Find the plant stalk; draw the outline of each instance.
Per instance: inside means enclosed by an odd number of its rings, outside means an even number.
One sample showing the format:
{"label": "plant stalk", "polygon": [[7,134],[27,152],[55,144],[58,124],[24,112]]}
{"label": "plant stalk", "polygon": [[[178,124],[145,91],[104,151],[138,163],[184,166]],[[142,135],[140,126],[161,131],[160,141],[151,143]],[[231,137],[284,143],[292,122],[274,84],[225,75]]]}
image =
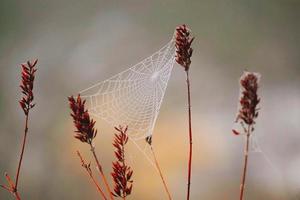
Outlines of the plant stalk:
{"label": "plant stalk", "polygon": [[188,116],[189,134],[189,153],[188,170],[188,179],[187,188],[188,186],[187,193],[187,200],[191,199],[190,198],[190,187],[191,183],[192,165],[192,124],[191,107],[191,96],[190,87],[189,72],[187,68],[186,73],[186,81],[187,85],[188,99]]}
{"label": "plant stalk", "polygon": [[21,198],[18,192],[15,188],[15,184],[14,183],[10,177],[7,173],[5,173],[5,177],[7,181],[8,185],[9,186],[1,185],[0,185],[1,187],[9,192],[14,196],[16,200],[21,200]]}
{"label": "plant stalk", "polygon": [[16,193],[18,189],[18,184],[19,178],[22,162],[25,149],[26,142],[28,130],[28,125],[29,115],[29,111],[26,115],[25,124],[24,133],[22,147],[19,161],[16,175],[15,188]]}
{"label": "plant stalk", "polygon": [[86,170],[89,176],[93,182],[99,192],[104,200],[108,200],[107,199],[104,193],[99,185],[92,174],[92,173],[87,170]]}
{"label": "plant stalk", "polygon": [[107,192],[109,192],[110,199],[113,200],[114,198],[112,194],[112,192],[110,188],[107,180],[105,176],[103,171],[102,166],[101,166],[97,156],[95,152],[95,149],[91,143],[90,142],[91,151],[93,155],[97,165],[98,170],[99,168],[100,175],[104,183],[107,190]]}
{"label": "plant stalk", "polygon": [[21,200],[21,198],[18,192],[16,190],[14,193],[16,200]]}
{"label": "plant stalk", "polygon": [[[124,168],[126,166],[125,161],[125,149],[123,144],[122,146],[122,159],[123,157],[122,162]],[[126,193],[123,189],[123,198],[122,196],[123,200],[126,200]],[[125,177],[125,174],[124,175]],[[127,183],[126,184],[127,186]]]}
{"label": "plant stalk", "polygon": [[243,200],[245,187],[246,178],[248,162],[249,147],[250,139],[250,124],[247,129],[246,138],[246,140],[244,152],[244,161],[243,172],[241,177],[240,194],[240,198],[238,199]]}

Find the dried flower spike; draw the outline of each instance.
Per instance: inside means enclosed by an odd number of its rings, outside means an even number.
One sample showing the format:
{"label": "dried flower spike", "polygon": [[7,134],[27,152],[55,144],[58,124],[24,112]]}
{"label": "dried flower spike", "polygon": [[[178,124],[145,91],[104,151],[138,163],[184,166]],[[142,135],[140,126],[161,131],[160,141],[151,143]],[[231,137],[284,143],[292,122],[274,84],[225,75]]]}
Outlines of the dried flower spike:
{"label": "dried flower spike", "polygon": [[70,107],[72,111],[71,115],[73,119],[74,124],[77,130],[75,131],[76,133],[74,137],[82,142],[87,143],[89,144],[98,169],[101,177],[105,185],[106,189],[109,193],[110,199],[112,200],[114,199],[110,188],[107,180],[105,176],[101,165],[95,151],[95,148],[92,143],[93,139],[97,136],[97,131],[94,126],[96,122],[92,119],[90,117],[89,113],[87,109],[85,109],[85,100],[81,99],[80,95],[78,95],[76,101],[73,96],[68,97]]}
{"label": "dried flower spike", "polygon": [[[258,112],[259,108],[257,108],[258,104],[259,104],[260,100],[257,93],[259,85],[260,75],[259,73],[247,72],[243,72],[245,73],[241,76],[240,83],[241,96],[239,102],[239,108],[236,120],[236,122],[239,122],[242,127],[244,132],[248,132],[246,130],[245,124],[251,126],[251,129],[254,129],[253,125],[255,124],[255,120],[258,116]],[[237,130],[233,130],[233,134],[239,135],[239,133]]]}
{"label": "dried flower spike", "polygon": [[188,71],[191,63],[191,58],[193,51],[194,50],[190,47],[192,43],[194,39],[195,38],[190,36],[190,31],[185,24],[181,25],[176,28],[175,36],[176,44],[175,43],[176,51],[176,62],[183,67],[184,67],[185,70]]}
{"label": "dried flower spike", "polygon": [[85,109],[85,100],[81,99],[80,95],[78,95],[76,101],[73,96],[72,96],[68,98],[71,110],[72,110],[71,116],[72,116],[76,130],[77,128],[76,133],[74,137],[85,143],[91,144],[93,139],[95,138],[97,134],[97,130],[94,128],[95,122],[94,120],[90,118],[90,116],[88,112],[89,111]]}
{"label": "dried flower spike", "polygon": [[[240,123],[243,132],[246,137],[246,140],[244,148],[244,161],[242,174],[241,176],[240,191],[239,200],[243,200],[244,196],[245,187],[246,179],[248,164],[249,149],[250,141],[250,136],[254,130],[255,120],[258,116],[258,110],[257,105],[259,104],[260,100],[258,96],[257,92],[259,85],[260,74],[251,72],[243,72],[245,73],[241,76],[240,83],[241,96],[239,102],[239,108],[236,120],[236,123]],[[240,135],[240,132],[234,129],[233,128],[232,132],[236,135]]]}
{"label": "dried flower spike", "polygon": [[133,172],[129,166],[125,164],[125,146],[128,141],[128,138],[127,133],[128,127],[122,128],[124,127],[120,126],[115,128],[117,132],[119,133],[115,134],[115,138],[113,144],[113,145],[116,149],[115,151],[115,155],[117,159],[113,164],[113,171],[111,174],[113,178],[114,184],[114,193],[113,195],[117,197],[121,197],[125,200],[126,196],[130,195],[132,190],[132,183],[133,181],[131,179]]}
{"label": "dried flower spike", "polygon": [[194,39],[195,38],[190,36],[190,31],[185,24],[182,25],[177,27],[175,33],[175,37],[176,43],[175,41],[176,53],[176,62],[184,68],[186,73],[187,92],[188,96],[188,117],[189,131],[188,129],[189,135],[189,150],[188,171],[187,192],[187,200],[191,199],[190,198],[190,189],[192,173],[192,130],[191,99],[190,83],[189,74],[189,69],[191,62],[191,58],[193,51],[194,50],[190,47],[192,43]]}
{"label": "dried flower spike", "polygon": [[28,63],[21,64],[22,70],[22,79],[20,87],[21,87],[23,95],[24,95],[20,101],[19,102],[21,107],[26,115],[28,115],[30,109],[32,109],[35,105],[33,102],[34,99],[33,90],[35,76],[35,72],[38,70],[35,67],[37,63],[38,60],[37,59],[32,62],[28,61],[26,62]]}
{"label": "dried flower spike", "polygon": [[22,73],[21,74],[22,80],[20,86],[23,96],[19,103],[25,115],[25,123],[24,132],[20,155],[17,169],[15,182],[13,182],[9,175],[5,172],[5,176],[8,183],[8,186],[4,185],[0,185],[0,186],[8,191],[15,196],[16,199],[19,200],[21,199],[18,189],[18,186],[20,174],[25,147],[27,139],[28,128],[29,116],[29,112],[35,105],[33,102],[34,98],[33,89],[34,85],[35,73],[37,71],[36,66],[38,60],[37,59],[32,62],[28,61],[26,62],[28,63],[21,64],[22,69]]}

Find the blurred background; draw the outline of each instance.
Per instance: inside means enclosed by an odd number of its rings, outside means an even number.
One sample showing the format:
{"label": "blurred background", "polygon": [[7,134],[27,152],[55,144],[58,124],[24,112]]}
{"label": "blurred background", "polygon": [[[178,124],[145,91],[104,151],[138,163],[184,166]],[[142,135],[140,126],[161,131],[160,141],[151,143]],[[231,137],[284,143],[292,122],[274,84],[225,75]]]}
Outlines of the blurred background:
{"label": "blurred background", "polygon": [[[29,136],[20,178],[20,191],[23,199],[68,199],[72,200],[87,199],[99,199],[98,194],[83,170],[77,157],[75,151],[80,150],[87,160],[91,160],[89,148],[73,138],[74,128],[69,113],[67,97],[77,92],[128,68],[156,51],[170,40],[176,26],[183,23],[188,24],[196,38],[193,44],[194,52],[191,69],[194,144],[193,171],[191,195],[193,199],[220,200],[238,199],[240,176],[242,167],[244,138],[230,133],[236,113],[239,94],[238,80],[245,69],[262,73],[260,92],[262,102],[255,132],[261,152],[251,152],[246,190],[246,199],[265,200],[300,200],[300,30],[300,0],[235,0],[219,1],[215,0],[153,1],[130,0],[124,1],[102,1],[54,0],[50,1],[28,0],[1,0],[0,9],[0,113],[0,174],[7,172],[13,176],[16,171],[23,131],[24,116],[18,104],[21,94],[18,87],[20,82],[20,63],[35,58],[39,59],[38,69],[35,85],[35,96],[36,106],[30,115]],[[184,199],[186,191],[188,144],[185,79],[185,75],[181,67],[175,64],[169,83],[154,132],[153,145],[174,199]],[[128,162],[134,169],[134,178],[133,194],[127,199],[144,200],[161,200],[166,198],[161,181],[156,171],[135,147],[130,145],[127,152]],[[100,119],[96,119],[99,133],[96,139],[96,149],[107,175],[111,172],[111,163],[114,159],[112,144],[113,128]],[[13,199],[8,192],[0,189],[0,199]],[[1,175],[0,183],[5,183],[5,178]]]}

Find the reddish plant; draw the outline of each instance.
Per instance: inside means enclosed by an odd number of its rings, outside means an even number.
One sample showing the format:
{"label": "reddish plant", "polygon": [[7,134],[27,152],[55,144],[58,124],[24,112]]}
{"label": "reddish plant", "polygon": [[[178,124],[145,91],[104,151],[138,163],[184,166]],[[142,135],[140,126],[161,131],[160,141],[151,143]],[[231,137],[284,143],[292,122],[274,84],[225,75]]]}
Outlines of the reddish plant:
{"label": "reddish plant", "polygon": [[260,100],[257,93],[258,88],[258,84],[260,76],[258,73],[244,72],[240,80],[241,89],[242,95],[240,99],[240,109],[239,109],[236,121],[240,121],[241,125],[244,126],[243,122],[244,123],[251,126],[255,124],[255,120],[258,116],[258,110],[257,105],[259,104]]}
{"label": "reddish plant", "polygon": [[94,128],[95,122],[94,120],[90,118],[90,116],[88,112],[89,111],[85,109],[85,100],[81,99],[80,95],[78,95],[76,101],[73,96],[72,96],[68,98],[71,110],[72,110],[71,116],[72,116],[74,124],[77,130],[75,131],[76,133],[74,137],[82,142],[90,144],[92,144],[93,139],[95,138],[97,134],[97,130]]}
{"label": "reddish plant", "polygon": [[191,63],[191,58],[193,51],[194,50],[190,47],[192,43],[194,39],[195,38],[190,36],[190,31],[185,24],[184,24],[177,27],[176,30],[175,36],[176,42],[175,47],[176,45],[176,62],[183,67],[184,67],[185,71],[188,71]]}
{"label": "reddish plant", "polygon": [[122,197],[120,198],[126,199],[127,196],[131,194],[132,188],[132,182],[133,182],[131,178],[133,173],[132,169],[125,163],[125,146],[128,141],[128,137],[127,133],[128,127],[122,128],[124,127],[120,126],[115,128],[117,132],[119,133],[115,134],[115,138],[113,144],[113,145],[116,149],[115,152],[115,156],[117,160],[113,163],[113,171],[111,174],[115,185],[114,186],[114,191],[113,195],[117,197]]}
{"label": "reddish plant", "polygon": [[100,163],[95,151],[95,147],[93,145],[93,140],[96,136],[97,135],[97,131],[94,126],[95,126],[95,122],[92,118],[91,120],[89,113],[87,109],[85,109],[85,100],[80,99],[82,98],[78,95],[76,100],[73,96],[72,96],[68,98],[70,107],[72,112],[71,115],[73,119],[74,124],[76,128],[75,135],[74,137],[84,143],[88,143],[90,147],[98,169],[100,173],[101,178],[103,181],[105,185],[107,192],[109,193],[110,199],[114,199],[109,185],[107,180],[104,174],[103,169]]}
{"label": "reddish plant", "polygon": [[188,96],[188,114],[189,136],[189,155],[188,168],[187,199],[188,200],[190,199],[190,187],[191,183],[192,165],[192,126],[191,105],[191,95],[190,88],[189,71],[191,62],[191,58],[193,51],[194,50],[190,47],[192,43],[194,39],[195,38],[190,36],[190,31],[185,24],[182,25],[177,27],[176,30],[175,35],[176,45],[175,43],[176,51],[176,62],[184,68],[186,73],[187,92]]}
{"label": "reddish plant", "polygon": [[90,166],[90,163],[88,164],[87,165],[84,159],[80,153],[81,152],[77,151],[77,154],[81,162],[82,167],[84,168],[90,178],[94,184],[96,188],[100,194],[103,199],[107,200],[107,199],[103,191],[98,183],[94,177]]}
{"label": "reddish plant", "polygon": [[[239,122],[246,136],[246,140],[244,152],[244,163],[243,170],[241,178],[240,193],[240,200],[243,200],[245,187],[246,178],[248,162],[248,158],[251,133],[254,131],[255,120],[258,116],[258,109],[257,107],[260,101],[257,93],[259,80],[260,76],[258,73],[244,72],[240,80],[241,96],[239,102],[240,104],[236,120],[236,124]],[[232,129],[233,133],[236,135],[240,135],[239,131]]]}
{"label": "reddish plant", "polygon": [[22,69],[22,73],[21,74],[22,80],[20,86],[23,96],[19,102],[20,105],[25,115],[25,125],[23,139],[20,156],[17,170],[16,175],[16,179],[14,183],[7,173],[4,174],[8,183],[8,186],[2,185],[0,186],[5,189],[14,195],[17,200],[21,199],[18,190],[18,185],[21,167],[25,148],[27,137],[28,130],[29,112],[35,105],[33,102],[34,98],[33,90],[35,77],[35,72],[37,71],[36,66],[38,60],[34,60],[33,62],[27,61],[27,63],[21,64]]}

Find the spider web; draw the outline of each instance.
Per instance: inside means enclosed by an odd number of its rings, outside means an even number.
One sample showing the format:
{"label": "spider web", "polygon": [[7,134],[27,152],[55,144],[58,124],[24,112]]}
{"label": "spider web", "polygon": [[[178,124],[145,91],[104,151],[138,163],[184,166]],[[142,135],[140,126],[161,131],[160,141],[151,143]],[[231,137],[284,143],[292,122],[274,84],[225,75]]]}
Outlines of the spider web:
{"label": "spider web", "polygon": [[100,82],[80,92],[81,96],[86,100],[86,104],[91,115],[95,116],[102,119],[110,124],[114,126],[121,125],[129,125],[128,134],[130,139],[147,158],[153,164],[152,160],[146,155],[145,150],[140,147],[137,143],[138,140],[145,140],[146,137],[152,135],[156,120],[158,116],[161,105],[165,92],[173,67],[175,59],[175,46],[173,38],[172,40],[159,50],[135,65],[124,71],[117,74],[106,80]]}

